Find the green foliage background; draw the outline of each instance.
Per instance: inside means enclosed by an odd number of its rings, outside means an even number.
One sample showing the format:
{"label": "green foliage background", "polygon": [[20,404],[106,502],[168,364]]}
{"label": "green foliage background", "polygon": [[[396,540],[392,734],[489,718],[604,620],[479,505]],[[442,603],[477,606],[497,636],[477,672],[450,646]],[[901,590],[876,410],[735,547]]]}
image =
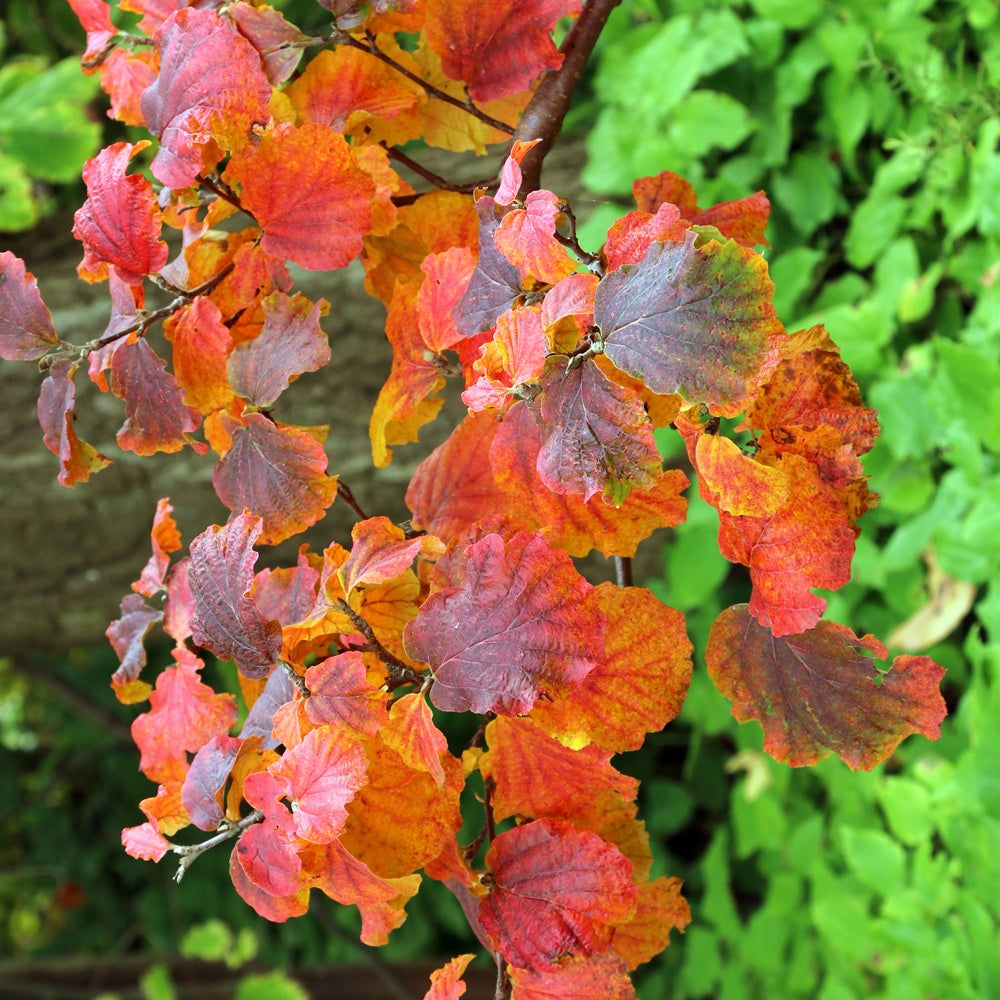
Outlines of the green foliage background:
{"label": "green foliage background", "polygon": [[[943,998],[1000,997],[1000,728],[1000,468],[1000,12],[994,0],[629,0],[614,12],[572,119],[587,135],[586,185],[595,194],[581,242],[595,248],[609,222],[629,207],[631,180],[669,167],[693,181],[703,205],[765,189],[772,200],[769,261],[780,315],[790,331],[823,321],[879,414],[884,434],[865,464],[883,503],[863,520],[852,582],[830,599],[829,617],[884,638],[947,584],[970,599],[921,648],[946,666],[950,717],[937,744],[915,737],[875,773],[852,775],[836,760],[799,772],[765,758],[757,726],[737,727],[699,664],[683,716],[622,765],[643,779],[643,809],[663,873],[682,875],[695,917],[690,929],[637,977],[643,998]],[[165,866],[138,865],[118,850],[119,828],[139,822],[134,803],[150,792],[121,733],[131,714],[106,700],[119,722],[97,724],[8,668],[0,669],[0,751],[19,763],[0,768],[0,952],[50,955],[75,950],[110,956],[137,948],[286,963],[357,960],[355,914],[331,907],[279,928],[259,922],[230,889],[224,857],[205,856],[179,888]],[[0,230],[43,210],[50,183],[69,178],[97,143],[89,85],[21,27],[22,57],[8,55],[17,2],[7,19],[8,52],[0,70]],[[691,516],[664,552],[662,578],[645,582],[685,613],[697,649],[719,609],[746,597],[746,580],[717,553],[715,516],[692,492]],[[383,955],[388,961],[457,952],[463,939],[463,919],[449,896],[427,883]],[[21,125],[35,115],[64,132],[76,166],[41,166]],[[47,666],[83,692],[105,691],[112,658],[102,651]],[[78,911],[59,908],[59,890],[79,882],[88,900]],[[153,977],[147,995],[168,996]]]}

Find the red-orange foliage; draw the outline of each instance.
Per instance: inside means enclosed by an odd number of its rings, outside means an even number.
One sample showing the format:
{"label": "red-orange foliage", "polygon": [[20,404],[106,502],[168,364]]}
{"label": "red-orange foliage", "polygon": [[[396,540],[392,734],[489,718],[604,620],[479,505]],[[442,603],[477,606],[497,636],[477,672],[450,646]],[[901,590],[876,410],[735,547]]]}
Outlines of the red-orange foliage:
{"label": "red-orange foliage", "polygon": [[[654,529],[684,520],[686,475],[663,470],[652,429],[669,425],[683,436],[702,496],[719,511],[721,552],[750,569],[750,602],[722,612],[703,654],[738,718],[760,720],[770,754],[797,766],[836,752],[852,767],[872,768],[912,731],[935,738],[944,712],[938,666],[925,657],[902,657],[883,675],[867,654],[886,655],[881,643],[820,619],[826,603],[812,592],[847,582],[859,517],[875,503],[859,462],[878,434],[875,418],[822,327],[789,335],[776,317],[766,262],[760,253],[769,206],[763,193],[702,209],[689,183],[668,171],[635,182],[636,208],[614,224],[597,254],[579,247],[569,205],[537,184],[538,169],[613,0],[461,0],[320,0],[333,16],[327,33],[309,38],[266,4],[123,2],[142,16],[135,35],[117,31],[102,0],[70,0],[88,34],[84,71],[99,72],[116,116],[157,139],[148,181],[134,163],[150,141],[110,145],[83,168],[89,196],[75,219],[85,281],[110,281],[109,326],[84,346],[60,342],[32,277],[12,254],[0,254],[0,357],[42,362],[39,417],[64,485],[84,481],[110,461],[73,433],[74,381],[81,367],[126,407],[118,444],[141,455],[190,447],[218,455],[212,482],[233,516],[192,540],[186,557],[167,500],[157,507],[150,558],[107,633],[122,662],[112,684],[121,701],[150,704],[132,726],[144,772],[159,788],[122,842],[137,858],[182,853],[182,872],[202,847],[167,840],[188,824],[235,841],[230,868],[235,888],[262,917],[280,921],[306,912],[311,888],[362,911],[364,941],[383,943],[424,875],[447,884],[499,966],[501,989],[516,997],[634,996],[627,971],[656,954],[691,919],[677,879],[650,879],[652,855],[634,802],[637,786],[610,763],[677,715],[692,675],[683,616],[638,587],[591,586],[570,560],[593,549],[626,560]],[[279,425],[268,410],[298,376],[326,364],[325,304],[294,293],[286,264],[329,270],[361,257],[369,291],[384,301],[394,364],[370,419],[373,460],[382,466],[438,414],[445,377],[461,377],[470,413],[417,471],[407,492],[412,528],[361,516],[352,535],[286,569],[255,571],[257,551],[317,523],[343,487],[327,470],[323,429]],[[505,146],[477,191],[423,172],[431,189],[417,193],[395,172],[413,138],[454,151]],[[203,683],[194,645],[235,663],[248,716],[236,736],[237,703]],[[174,664],[146,684],[144,637],[157,622],[175,642]],[[438,724],[446,711],[485,716],[471,747],[451,748]],[[470,843],[459,842],[460,799],[482,793],[483,832]],[[434,975],[429,997],[460,997],[466,955]],[[162,320],[172,357],[158,358],[144,335]],[[720,434],[720,418],[741,416],[748,448]],[[145,309],[147,281],[173,296],[169,308]],[[183,230],[183,250],[169,263],[163,225]],[[551,38],[560,17],[572,20],[560,49]]]}

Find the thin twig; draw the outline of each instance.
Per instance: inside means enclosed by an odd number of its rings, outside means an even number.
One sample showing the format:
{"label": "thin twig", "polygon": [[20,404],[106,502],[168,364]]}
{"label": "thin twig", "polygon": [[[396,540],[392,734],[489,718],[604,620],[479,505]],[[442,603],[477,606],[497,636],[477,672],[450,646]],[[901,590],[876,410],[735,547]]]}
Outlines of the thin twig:
{"label": "thin twig", "polygon": [[355,498],[351,489],[343,481],[338,480],[337,491],[337,496],[342,499],[361,520],[367,520],[368,516],[360,506]]}
{"label": "thin twig", "polygon": [[373,36],[369,36],[367,44],[346,33],[340,33],[334,40],[369,53],[388,65],[411,81],[416,83],[431,97],[449,104],[462,110],[489,126],[507,135],[513,135],[515,130],[511,125],[494,118],[480,109],[469,100],[463,101],[456,98],[426,81],[380,50],[376,44]]}
{"label": "thin twig", "polygon": [[439,189],[461,193],[472,193],[478,188],[487,186],[495,181],[495,177],[470,182],[460,183],[451,182],[423,166],[399,150],[383,142],[379,144],[387,151],[389,158],[400,163]]}
{"label": "thin twig", "polygon": [[387,668],[389,676],[387,683],[389,690],[408,684],[423,684],[425,677],[423,673],[417,671],[396,657],[381,644],[368,622],[359,614],[352,609],[346,601],[340,600],[336,602],[335,607],[347,615],[355,627],[367,640],[367,650],[375,653]]}
{"label": "thin twig", "polygon": [[181,859],[174,877],[175,881],[180,882],[194,860],[207,850],[240,835],[243,831],[263,819],[264,815],[263,811],[258,809],[236,822],[222,829],[214,836],[198,844],[192,845],[177,845],[171,844],[170,851],[179,855]]}

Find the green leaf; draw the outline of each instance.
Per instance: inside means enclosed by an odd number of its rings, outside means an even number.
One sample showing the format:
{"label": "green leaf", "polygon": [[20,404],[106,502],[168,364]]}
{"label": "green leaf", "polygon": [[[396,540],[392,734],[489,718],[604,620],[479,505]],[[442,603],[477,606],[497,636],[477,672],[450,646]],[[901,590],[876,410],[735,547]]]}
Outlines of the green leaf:
{"label": "green leaf", "polygon": [[845,825],[838,830],[841,847],[848,867],[864,885],[884,896],[889,896],[903,886],[906,875],[906,858],[903,849],[891,838],[881,830],[857,828]]}
{"label": "green leaf", "polygon": [[782,172],[775,175],[772,185],[774,199],[788,215],[793,226],[804,236],[812,234],[818,227],[831,219],[843,207],[839,187],[839,170],[825,155],[803,152],[794,155],[789,166]]}
{"label": "green leaf", "polygon": [[824,12],[824,3],[820,0],[751,0],[751,6],[760,17],[776,21],[788,29],[802,29],[816,21]]}
{"label": "green leaf", "polygon": [[165,965],[157,964],[148,969],[140,978],[139,986],[144,1000],[176,1000],[176,994],[169,971]]}
{"label": "green leaf", "polygon": [[281,972],[275,971],[270,973],[249,975],[241,981],[236,989],[235,1000],[310,1000],[307,992],[297,983]]}
{"label": "green leaf", "polygon": [[910,209],[908,199],[874,192],[854,208],[844,244],[847,260],[855,267],[862,269],[869,267],[875,262],[897,235]]}

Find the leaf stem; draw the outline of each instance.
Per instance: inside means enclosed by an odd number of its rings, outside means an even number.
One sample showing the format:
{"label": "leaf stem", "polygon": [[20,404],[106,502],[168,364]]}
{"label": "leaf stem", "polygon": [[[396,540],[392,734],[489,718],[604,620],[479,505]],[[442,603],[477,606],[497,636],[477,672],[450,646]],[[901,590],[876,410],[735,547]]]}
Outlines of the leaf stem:
{"label": "leaf stem", "polygon": [[177,845],[171,844],[170,850],[181,858],[173,880],[180,882],[187,870],[197,857],[209,849],[227,841],[239,835],[246,829],[263,819],[264,815],[263,811],[258,809],[221,830],[214,836],[198,844],[192,845]]}
{"label": "leaf stem", "polygon": [[355,498],[351,489],[347,485],[338,479],[337,490],[337,496],[342,499],[361,520],[367,520],[368,516],[360,506]]}
{"label": "leaf stem", "polygon": [[345,32],[339,32],[332,36],[333,41],[360,49],[369,53],[424,89],[428,96],[447,103],[464,111],[489,126],[507,135],[514,135],[515,129],[511,125],[494,118],[480,109],[469,100],[463,101],[440,89],[411,71],[378,48],[374,36],[366,33],[367,44]]}

